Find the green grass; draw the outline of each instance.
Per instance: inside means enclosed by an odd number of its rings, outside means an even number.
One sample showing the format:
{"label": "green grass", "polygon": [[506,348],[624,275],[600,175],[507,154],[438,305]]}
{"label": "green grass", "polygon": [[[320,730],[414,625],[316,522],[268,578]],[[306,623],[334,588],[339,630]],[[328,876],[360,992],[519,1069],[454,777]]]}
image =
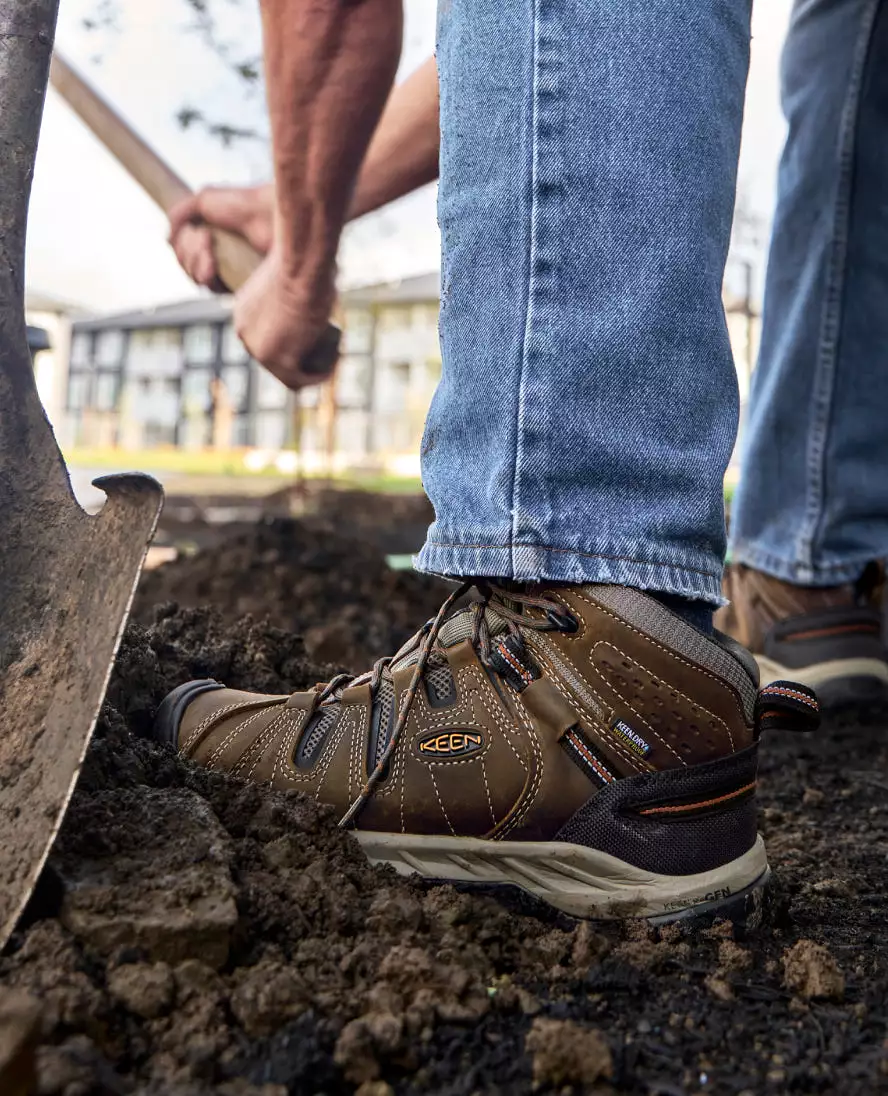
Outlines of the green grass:
{"label": "green grass", "polygon": [[[241,451],[181,450],[172,447],[141,450],[123,450],[114,448],[78,447],[66,451],[65,458],[69,466],[94,470],[127,468],[151,473],[168,473],[173,475],[244,478],[259,480],[293,482],[299,474],[282,472],[272,464],[256,471],[244,465],[244,455]],[[419,477],[405,477],[382,473],[352,472],[330,476],[313,473],[306,473],[304,477],[320,483],[327,482],[333,487],[392,493],[415,493],[423,491]]]}
{"label": "green grass", "polygon": [[170,472],[191,475],[220,475],[281,478],[281,473],[272,464],[258,471],[253,471],[244,465],[243,454],[237,451],[190,451],[171,448],[163,448],[140,450],[127,450],[89,447],[68,449],[64,454],[68,464],[73,467],[85,467],[93,469],[129,467],[148,472]]}

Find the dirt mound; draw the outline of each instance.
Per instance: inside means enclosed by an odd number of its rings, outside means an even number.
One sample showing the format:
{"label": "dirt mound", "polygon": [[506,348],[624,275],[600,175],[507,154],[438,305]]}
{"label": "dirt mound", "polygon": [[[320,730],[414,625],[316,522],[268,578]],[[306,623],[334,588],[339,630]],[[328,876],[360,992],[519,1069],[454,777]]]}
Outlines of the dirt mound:
{"label": "dirt mound", "polygon": [[[759,931],[736,939],[726,924],[695,932],[575,923],[516,894],[497,897],[421,883],[369,865],[329,812],[296,794],[271,792],[196,769],[146,738],[157,703],[170,688],[191,677],[215,676],[235,686],[287,692],[325,678],[330,669],[308,654],[303,640],[266,622],[167,606],[148,629],[132,624],[122,647],[105,710],[49,869],[0,966],[0,1092],[4,1045],[30,1047],[34,1000],[40,1011],[36,1068],[40,1096],[274,1096],[360,1092],[362,1096],[578,1091],[660,1094],[791,1092],[869,1094],[888,1086],[888,945],[884,930],[888,888],[888,737],[883,719],[868,727],[832,725],[810,739],[776,738],[765,745],[762,776],[762,824],[776,878]],[[381,612],[392,595],[348,571],[325,578],[320,567],[314,574],[360,603]],[[5,1001],[22,1029],[24,1036],[5,1038]],[[306,536],[298,552],[335,555],[328,542],[312,546]],[[262,526],[251,543],[281,544]],[[249,574],[254,566],[244,545],[240,562]],[[321,623],[305,609],[303,627]]]}
{"label": "dirt mound", "polygon": [[[410,572],[395,571],[387,566],[378,538],[343,534],[343,523],[322,515],[302,518],[270,518],[188,557],[183,557],[144,575],[134,606],[135,619],[150,623],[157,605],[171,602],[187,608],[212,605],[226,622],[232,623],[247,613],[263,617],[273,624],[304,636],[307,647],[315,659],[344,666],[368,668],[377,657],[395,652],[438,608],[452,588],[444,581]],[[365,512],[366,507],[355,509],[356,518]]]}

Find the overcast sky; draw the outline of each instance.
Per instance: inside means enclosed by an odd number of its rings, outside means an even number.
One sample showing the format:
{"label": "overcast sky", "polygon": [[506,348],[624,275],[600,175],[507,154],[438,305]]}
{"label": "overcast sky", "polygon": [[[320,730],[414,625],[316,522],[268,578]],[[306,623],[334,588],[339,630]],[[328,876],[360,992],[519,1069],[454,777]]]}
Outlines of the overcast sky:
{"label": "overcast sky", "polygon": [[[150,305],[190,296],[196,291],[176,264],[165,242],[166,220],[50,90],[43,125],[30,212],[27,273],[29,286],[99,311]],[[85,31],[81,20],[96,9],[96,0],[64,0],[56,44],[193,186],[222,181],[251,182],[267,177],[266,152],[261,144],[240,143],[228,152],[202,133],[180,130],[174,114],[186,103],[205,107],[225,121],[261,122],[261,102],[244,100],[242,90],[194,34],[185,33],[189,19],[183,0],[123,0],[124,20],[119,33]],[[740,178],[755,207],[765,216],[770,214],[775,169],[784,131],[778,103],[776,66],[792,0],[759,0],[754,21],[753,62],[749,86]],[[343,250],[342,276],[351,283],[401,276],[433,269],[439,257],[432,187],[351,228]],[[402,71],[409,71],[434,49],[434,0],[407,0],[408,21]],[[255,28],[254,12],[221,4],[227,15],[226,33],[231,41],[248,41]]]}

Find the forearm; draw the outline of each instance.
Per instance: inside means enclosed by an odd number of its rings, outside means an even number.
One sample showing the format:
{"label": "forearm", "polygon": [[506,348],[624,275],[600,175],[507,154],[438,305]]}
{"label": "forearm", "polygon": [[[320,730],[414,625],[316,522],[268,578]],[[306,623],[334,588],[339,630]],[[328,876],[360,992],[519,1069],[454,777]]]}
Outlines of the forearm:
{"label": "forearm", "polygon": [[436,62],[433,56],[393,90],[368,149],[355,189],[349,213],[351,219],[357,218],[398,198],[437,178],[439,163],[439,100]]}
{"label": "forearm", "polygon": [[275,236],[285,277],[304,286],[326,281],[334,261],[342,227],[348,215],[358,173],[392,86],[400,52],[402,27],[401,0],[262,0],[264,47],[277,202]]}

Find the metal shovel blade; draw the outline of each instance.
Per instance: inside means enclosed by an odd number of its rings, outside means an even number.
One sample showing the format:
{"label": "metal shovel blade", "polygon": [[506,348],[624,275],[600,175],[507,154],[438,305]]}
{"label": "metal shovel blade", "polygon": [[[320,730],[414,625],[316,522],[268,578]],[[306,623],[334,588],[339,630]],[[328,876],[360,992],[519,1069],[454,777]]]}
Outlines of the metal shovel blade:
{"label": "metal shovel blade", "polygon": [[[78,506],[65,482],[37,489],[28,470],[6,443],[6,430],[0,430],[0,661],[0,947],[5,942],[32,891],[64,815],[104,697],[110,672],[162,501],[161,487],[148,476],[117,475],[95,481],[109,496],[100,514],[90,518]],[[4,388],[9,378],[6,359],[0,361]],[[52,434],[44,420],[46,443],[52,443]],[[18,464],[10,476],[10,458]]]}
{"label": "metal shovel blade", "polygon": [[148,476],[111,476],[96,482],[109,496],[100,514],[89,517],[74,499],[65,465],[39,400],[27,346],[23,309],[24,232],[29,189],[58,0],[6,0],[0,11],[0,135],[4,169],[0,176],[0,948],[6,941],[33,888],[64,815],[102,703],[110,671],[162,502],[161,487]]}

